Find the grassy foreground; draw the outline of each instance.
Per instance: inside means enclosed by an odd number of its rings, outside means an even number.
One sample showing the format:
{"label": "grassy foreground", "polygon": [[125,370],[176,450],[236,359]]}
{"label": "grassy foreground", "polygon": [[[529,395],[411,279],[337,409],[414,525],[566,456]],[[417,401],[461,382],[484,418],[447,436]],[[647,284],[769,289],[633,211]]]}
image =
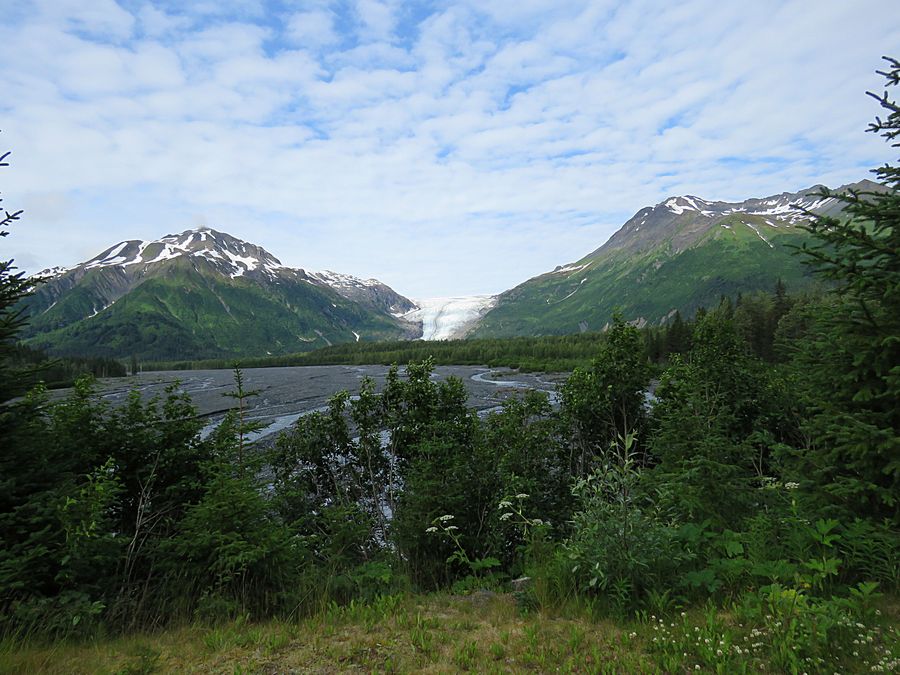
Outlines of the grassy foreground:
{"label": "grassy foreground", "polygon": [[[512,595],[482,591],[469,595],[390,596],[369,603],[330,608],[318,615],[304,620],[255,623],[239,620],[216,626],[191,625],[156,633],[87,641],[48,644],[0,642],[0,673],[210,673],[467,672],[492,673],[538,672],[591,673],[699,672],[735,673],[780,671],[773,661],[777,650],[792,646],[784,642],[789,627],[775,623],[759,626],[743,625],[730,611],[697,608],[659,618],[652,614],[633,621],[591,620],[584,611],[561,614],[521,611]],[[810,662],[808,672],[897,672],[900,667],[900,635],[897,628],[900,605],[895,598],[874,610],[871,625],[857,623],[848,627],[849,644],[831,645],[825,663]]]}

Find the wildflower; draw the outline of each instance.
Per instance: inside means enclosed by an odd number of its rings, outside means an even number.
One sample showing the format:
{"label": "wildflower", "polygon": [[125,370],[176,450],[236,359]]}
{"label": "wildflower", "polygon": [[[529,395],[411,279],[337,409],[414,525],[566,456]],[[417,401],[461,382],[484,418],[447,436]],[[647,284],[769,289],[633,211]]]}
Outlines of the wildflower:
{"label": "wildflower", "polygon": [[515,494],[515,498],[519,500],[528,499],[529,495],[525,493],[520,493],[516,495]]}
{"label": "wildflower", "polygon": [[437,532],[438,527],[433,526],[432,527],[428,527],[425,531],[427,532],[425,533],[432,533]]}
{"label": "wildflower", "polygon": [[502,500],[498,505],[498,509],[510,508],[512,507],[512,503],[510,501],[506,500]]}
{"label": "wildflower", "polygon": [[452,520],[455,516],[448,514],[440,516],[437,520],[438,520],[442,522],[446,522]]}
{"label": "wildflower", "polygon": [[506,521],[513,516],[513,512],[505,512],[499,517],[500,521]]}
{"label": "wildflower", "polygon": [[795,482],[787,482],[784,486],[786,490],[795,490],[799,488],[799,483]]}
{"label": "wildflower", "polygon": [[444,528],[448,531],[454,530],[458,530],[459,529],[458,527],[454,525],[451,525]]}

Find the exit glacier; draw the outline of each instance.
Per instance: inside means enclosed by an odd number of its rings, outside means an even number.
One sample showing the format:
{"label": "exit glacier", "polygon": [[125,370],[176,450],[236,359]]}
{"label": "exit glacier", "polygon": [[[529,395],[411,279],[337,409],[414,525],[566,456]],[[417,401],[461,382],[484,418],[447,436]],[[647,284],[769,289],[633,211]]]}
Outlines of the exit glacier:
{"label": "exit glacier", "polygon": [[474,295],[421,299],[412,300],[418,308],[397,316],[409,322],[422,322],[422,340],[442,340],[463,338],[466,334],[483,315],[496,304],[496,295]]}

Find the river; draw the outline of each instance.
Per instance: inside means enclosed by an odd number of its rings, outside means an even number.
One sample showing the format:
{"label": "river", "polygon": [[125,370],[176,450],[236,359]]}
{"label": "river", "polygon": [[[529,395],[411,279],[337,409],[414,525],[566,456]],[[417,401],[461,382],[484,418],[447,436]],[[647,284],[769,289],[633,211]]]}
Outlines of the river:
{"label": "river", "polygon": [[[301,416],[317,410],[325,410],[330,397],[343,389],[357,395],[363,377],[369,377],[374,381],[378,392],[382,389],[389,367],[375,365],[371,366],[314,366],[244,369],[244,390],[258,390],[258,395],[247,399],[247,419],[267,425],[255,438],[264,438],[290,427]],[[211,430],[234,404],[234,400],[222,395],[234,390],[233,372],[229,370],[198,370],[194,371],[164,371],[144,373],[132,377],[103,379],[99,381],[101,395],[110,402],[124,401],[130,391],[136,389],[146,398],[163,393],[167,386],[178,381],[179,390],[190,395],[200,415],[210,419],[205,431]],[[473,366],[437,366],[431,378],[438,380],[453,376],[462,380],[469,394],[469,406],[483,414],[497,409],[507,397],[520,395],[523,390],[532,389],[547,392],[554,401],[556,387],[568,374],[522,373],[505,368],[489,368]]]}

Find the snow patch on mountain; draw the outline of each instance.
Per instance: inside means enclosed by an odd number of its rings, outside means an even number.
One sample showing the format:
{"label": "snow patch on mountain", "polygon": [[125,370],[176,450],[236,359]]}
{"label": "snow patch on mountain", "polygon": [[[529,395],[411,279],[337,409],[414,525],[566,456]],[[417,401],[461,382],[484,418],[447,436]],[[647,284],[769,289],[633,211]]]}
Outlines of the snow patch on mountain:
{"label": "snow patch on mountain", "polygon": [[773,244],[762,234],[757,225],[753,224],[754,223],[745,222],[745,224],[753,230],[761,240],[765,242],[770,248],[774,248]]}
{"label": "snow patch on mountain", "polygon": [[341,288],[372,287],[379,285],[381,283],[376,279],[363,279],[350,275],[333,272],[329,270],[314,272],[309,272],[310,276],[336,289]]}
{"label": "snow patch on mountain", "polygon": [[37,273],[34,277],[45,279],[45,280],[54,278],[62,275],[68,272],[71,268],[56,266],[55,267],[47,268]]}
{"label": "snow patch on mountain", "polygon": [[679,202],[679,198],[671,198],[665,202],[664,206],[677,215],[679,215],[690,208],[683,205]]}
{"label": "snow patch on mountain", "polygon": [[[201,257],[219,264],[232,279],[251,271],[259,270],[273,277],[276,270],[283,269],[281,262],[262,248],[208,228],[202,228],[197,230],[188,230],[178,234],[171,234],[154,241],[128,240],[119,243],[90,260],[78,266],[85,270],[109,267],[127,267],[140,264],[149,265],[187,256]],[[58,268],[62,271],[53,270],[53,276],[57,276],[70,270]]]}
{"label": "snow patch on mountain", "polygon": [[[580,265],[571,264],[563,267],[560,267],[552,271],[551,274],[560,274],[579,271],[586,268],[591,265],[593,261],[588,261],[590,262]],[[640,228],[636,228],[636,230]]]}
{"label": "snow patch on mountain", "polygon": [[441,340],[461,338],[475,322],[496,304],[496,296],[488,295],[474,295],[413,300],[419,308],[401,315],[403,319],[413,322],[422,322],[423,333],[420,339],[427,340]]}
{"label": "snow patch on mountain", "polygon": [[236,255],[227,250],[224,252],[234,266],[235,271],[230,275],[232,279],[243,275],[245,271],[251,271],[255,269],[259,266],[260,262],[258,259],[248,256],[242,256]]}

